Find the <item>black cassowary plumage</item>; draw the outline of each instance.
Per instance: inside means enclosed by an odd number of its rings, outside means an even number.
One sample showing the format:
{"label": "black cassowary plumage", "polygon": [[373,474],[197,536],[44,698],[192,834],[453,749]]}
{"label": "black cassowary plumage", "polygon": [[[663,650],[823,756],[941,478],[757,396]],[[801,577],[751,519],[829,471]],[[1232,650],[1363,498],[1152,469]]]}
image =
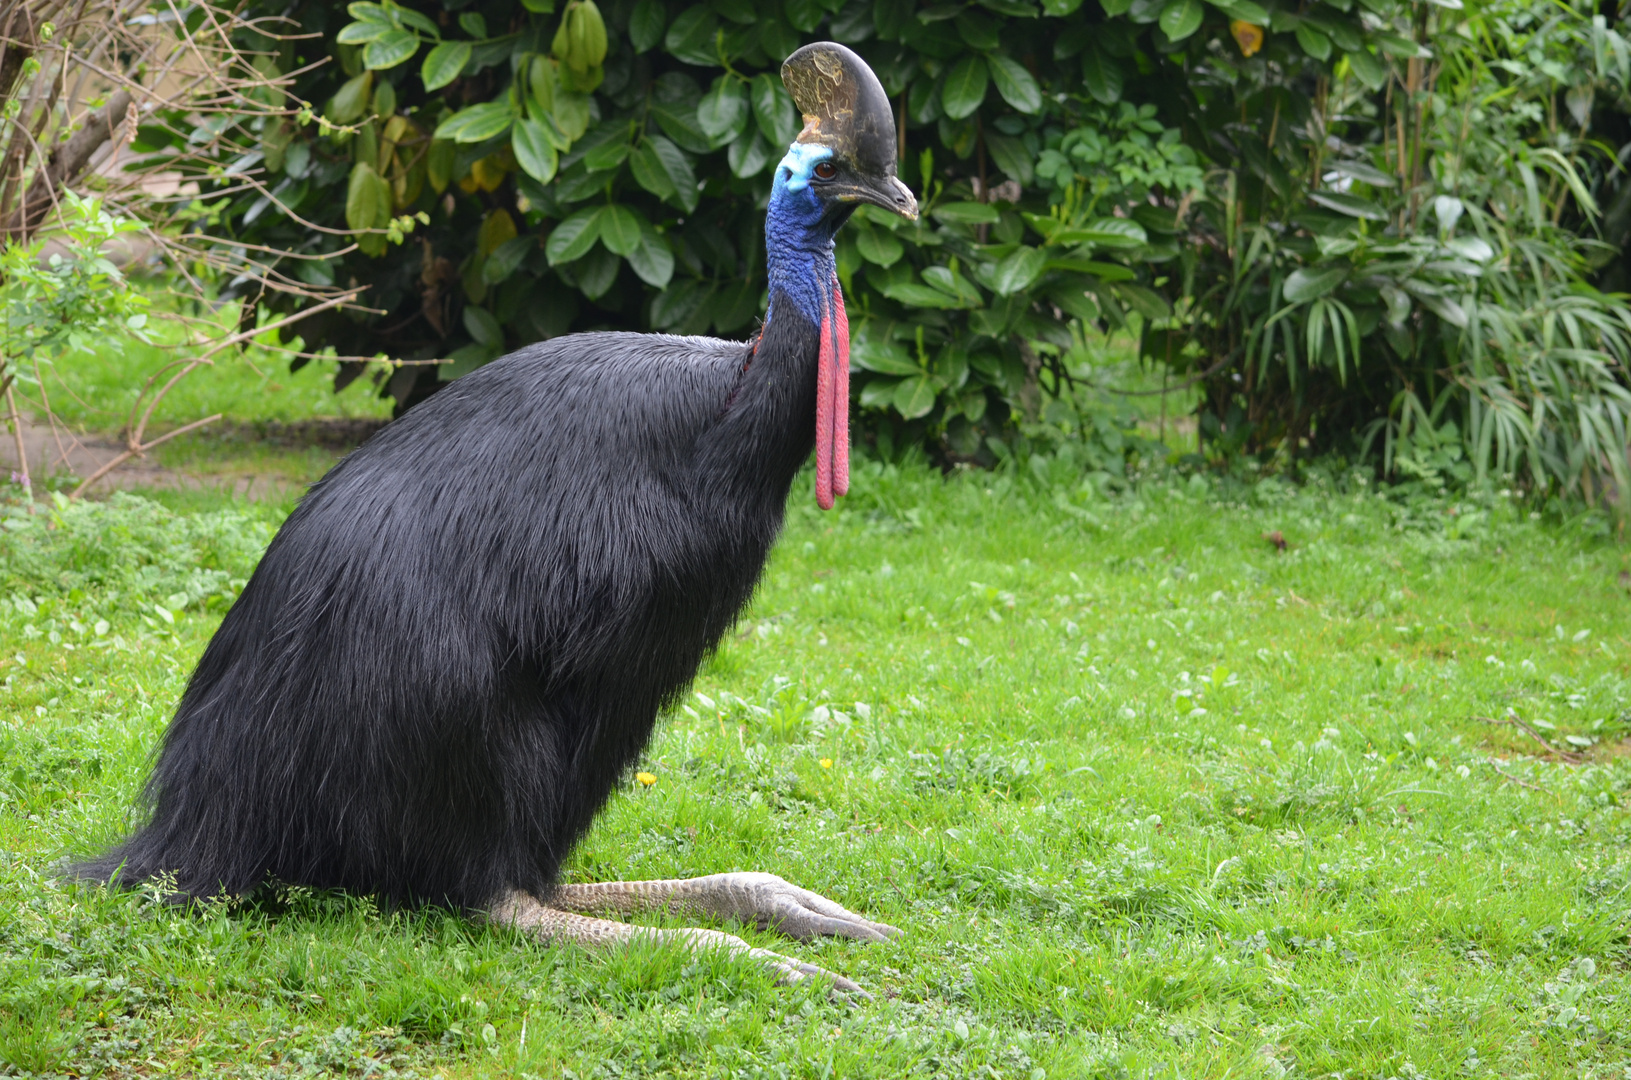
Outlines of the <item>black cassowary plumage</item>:
{"label": "black cassowary plumage", "polygon": [[137,880],[170,871],[184,895],[242,894],[270,875],[282,881],[352,889],[396,900],[482,908],[504,887],[546,895],[560,864],[647,741],[657,712],[681,690],[748,600],[780,526],[790,483],[813,446],[817,328],[792,313],[768,323],[757,346],[695,337],[581,334],[521,350],[459,380],[382,431],[317,483],[284,525],[208,647],[186,690],[150,781],[151,823],[87,870]]}
{"label": "black cassowary plumage", "polygon": [[[115,850],[76,869],[81,877],[132,882],[173,874],[177,898],[244,894],[266,879],[377,895],[390,901],[492,911],[505,896],[551,897],[559,867],[646,743],[661,709],[676,698],[749,600],[781,524],[790,485],[817,440],[825,449],[826,500],[842,492],[847,339],[832,253],[833,233],[861,201],[914,217],[915,201],[894,176],[892,120],[878,80],[848,49],[822,44],[799,50],[783,73],[806,115],[806,129],[778,169],[766,226],[772,305],[754,341],[607,333],[575,335],[525,348],[464,377],[390,425],[319,480],[285,523],[204,653],[166,735],[147,789],[150,820]],[[767,893],[760,875],[733,875],[696,904],[823,932],[880,940],[893,931],[776,880]],[[558,932],[601,941],[606,929],[581,920]],[[787,962],[779,970],[794,978],[820,970]]]}

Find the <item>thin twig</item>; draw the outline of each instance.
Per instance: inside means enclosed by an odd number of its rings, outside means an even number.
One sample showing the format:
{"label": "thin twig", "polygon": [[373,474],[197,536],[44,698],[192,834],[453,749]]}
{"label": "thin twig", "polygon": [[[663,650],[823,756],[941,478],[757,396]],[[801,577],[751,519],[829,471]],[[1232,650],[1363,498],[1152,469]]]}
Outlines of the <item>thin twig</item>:
{"label": "thin twig", "polygon": [[1540,792],[1544,794],[1553,795],[1551,791],[1539,785],[1529,782],[1505,772],[1491,761],[1491,768],[1504,779],[1526,788]]}
{"label": "thin twig", "polygon": [[8,379],[5,388],[5,397],[14,437],[19,466],[18,478],[24,491],[25,503],[32,514],[33,503],[32,492],[21,420],[16,404],[12,380]]}
{"label": "thin twig", "polygon": [[1553,755],[1558,757],[1571,764],[1584,764],[1587,759],[1582,755],[1561,749],[1553,745],[1536,730],[1509,708],[1507,720],[1480,716],[1473,718],[1479,721],[1495,725],[1516,727],[1527,734]]}
{"label": "thin twig", "polygon": [[125,450],[99,468],[89,477],[80,483],[68,497],[71,502],[80,498],[89,487],[124,463],[173,438],[223,418],[221,414],[216,414],[187,424],[136,448]]}

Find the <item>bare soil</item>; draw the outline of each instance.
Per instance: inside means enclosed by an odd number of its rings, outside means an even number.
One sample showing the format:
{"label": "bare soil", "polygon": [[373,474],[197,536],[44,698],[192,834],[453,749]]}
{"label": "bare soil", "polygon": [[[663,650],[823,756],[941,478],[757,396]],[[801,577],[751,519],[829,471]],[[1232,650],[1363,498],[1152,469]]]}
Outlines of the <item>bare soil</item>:
{"label": "bare soil", "polygon": [[[256,499],[282,496],[305,486],[308,480],[265,471],[226,468],[216,472],[161,466],[152,454],[131,459],[97,481],[89,494],[132,488],[225,489],[240,497]],[[352,418],[317,418],[294,423],[268,422],[243,423],[221,422],[204,429],[203,436],[222,444],[223,459],[229,459],[255,446],[282,449],[320,448],[344,453],[356,447],[385,425],[383,420]],[[24,418],[23,438],[35,489],[60,488],[65,481],[89,476],[126,449],[120,439],[103,434],[76,432],[63,425]],[[15,440],[7,429],[0,440],[0,466],[15,474],[16,457]]]}

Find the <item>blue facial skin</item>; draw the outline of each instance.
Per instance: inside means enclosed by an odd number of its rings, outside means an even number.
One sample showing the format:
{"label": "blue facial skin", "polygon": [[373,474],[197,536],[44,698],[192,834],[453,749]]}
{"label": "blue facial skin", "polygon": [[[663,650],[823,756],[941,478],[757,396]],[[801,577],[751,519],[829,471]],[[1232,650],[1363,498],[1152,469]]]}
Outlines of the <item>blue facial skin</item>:
{"label": "blue facial skin", "polygon": [[828,306],[828,296],[836,271],[833,249],[834,225],[827,219],[827,210],[812,187],[812,172],[817,163],[832,157],[831,149],[821,145],[794,143],[777,167],[766,218],[767,265],[770,288],[770,309],[767,320],[774,315],[779,294],[783,294],[813,325],[822,326]]}

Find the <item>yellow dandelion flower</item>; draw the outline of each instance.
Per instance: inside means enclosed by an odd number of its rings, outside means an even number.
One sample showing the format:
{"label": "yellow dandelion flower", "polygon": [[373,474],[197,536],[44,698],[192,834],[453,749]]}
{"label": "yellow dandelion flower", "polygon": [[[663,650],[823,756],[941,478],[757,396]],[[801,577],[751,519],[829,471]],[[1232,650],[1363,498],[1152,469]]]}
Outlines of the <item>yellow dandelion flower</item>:
{"label": "yellow dandelion flower", "polygon": [[1264,33],[1262,28],[1246,21],[1237,19],[1230,22],[1230,30],[1243,56],[1250,57],[1260,50],[1264,41]]}
{"label": "yellow dandelion flower", "polygon": [[641,771],[636,774],[636,779],[643,787],[650,787],[656,783],[657,777],[652,773]]}
{"label": "yellow dandelion flower", "polygon": [[833,765],[833,760],[830,758],[823,758],[818,762],[823,769],[830,769]]}

